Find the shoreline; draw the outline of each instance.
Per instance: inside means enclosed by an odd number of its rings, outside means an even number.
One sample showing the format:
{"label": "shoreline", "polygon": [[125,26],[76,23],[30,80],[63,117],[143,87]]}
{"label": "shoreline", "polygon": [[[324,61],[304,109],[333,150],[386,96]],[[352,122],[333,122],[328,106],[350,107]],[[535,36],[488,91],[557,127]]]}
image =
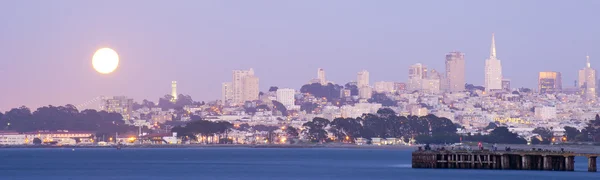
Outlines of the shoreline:
{"label": "shoreline", "polygon": [[[318,148],[341,149],[378,149],[401,150],[416,150],[420,145],[406,146],[408,145],[365,145],[343,144],[257,144],[182,144],[152,145],[144,144],[142,145],[122,145],[121,149],[155,149],[168,148],[173,149],[200,148],[198,149],[207,148],[257,148],[261,149],[278,148],[295,148],[299,149]],[[600,153],[600,146],[586,145],[533,145],[511,144],[499,144],[496,146],[500,149],[506,147],[510,147],[513,149],[517,149],[528,150],[534,148],[538,149],[557,150],[563,149],[567,151],[593,153]],[[78,149],[101,149],[112,148],[117,149],[116,145],[101,146],[95,145],[67,145],[61,146],[39,145],[1,145],[0,149]],[[443,147],[440,145],[432,145],[432,147]],[[475,148],[478,146],[470,146]]]}

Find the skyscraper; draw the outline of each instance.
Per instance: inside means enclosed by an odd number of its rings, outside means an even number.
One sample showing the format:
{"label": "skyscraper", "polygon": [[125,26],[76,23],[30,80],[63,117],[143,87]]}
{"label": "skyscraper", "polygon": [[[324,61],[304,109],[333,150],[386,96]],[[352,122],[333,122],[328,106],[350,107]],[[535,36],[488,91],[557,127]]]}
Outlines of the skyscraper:
{"label": "skyscraper", "polygon": [[579,87],[584,90],[583,91],[584,98],[589,101],[595,101],[596,97],[596,70],[592,69],[591,66],[590,61],[590,57],[586,55],[586,67],[580,70],[579,71]]}
{"label": "skyscraper", "polygon": [[259,82],[258,78],[254,76],[254,72],[252,68],[248,70],[233,70],[232,87],[232,102],[238,105],[242,104],[246,101],[258,100],[259,89],[258,91]]}
{"label": "skyscraper", "polygon": [[363,71],[358,72],[357,77],[357,87],[359,88],[365,86],[369,86],[369,72],[365,70],[361,70]]}
{"label": "skyscraper", "polygon": [[222,83],[222,102],[225,103],[232,100],[233,96],[232,82],[224,82],[226,83]]}
{"label": "skyscraper", "polygon": [[495,42],[494,34],[492,32],[492,42],[490,52],[490,56],[485,62],[485,79],[484,86],[486,91],[495,90],[501,90],[502,88],[502,70],[501,61],[496,57],[496,53]]}
{"label": "skyscraper", "polygon": [[420,63],[416,63],[418,64],[411,65],[409,69],[408,82],[408,89],[412,91],[416,90],[420,90],[422,88],[423,78],[424,80],[427,76],[427,70],[426,66],[425,66]]}
{"label": "skyscraper", "polygon": [[465,77],[465,64],[464,53],[463,53],[456,51],[455,52],[451,52],[446,55],[446,62],[445,60],[446,68],[446,79],[448,87],[447,89],[451,92],[457,92],[464,91],[466,82]]}
{"label": "skyscraper", "polygon": [[324,69],[320,68],[318,68],[317,77],[318,80],[320,84],[324,85],[328,84],[327,83],[325,76],[325,72]]}
{"label": "skyscraper", "polygon": [[173,102],[176,102],[178,97],[177,92],[177,83],[176,81],[172,81],[172,91],[171,96],[172,96],[174,97],[170,100]]}
{"label": "skyscraper", "polygon": [[559,72],[539,72],[538,83],[538,89],[540,93],[540,94],[553,93],[560,92],[562,89],[562,80],[561,73]]}

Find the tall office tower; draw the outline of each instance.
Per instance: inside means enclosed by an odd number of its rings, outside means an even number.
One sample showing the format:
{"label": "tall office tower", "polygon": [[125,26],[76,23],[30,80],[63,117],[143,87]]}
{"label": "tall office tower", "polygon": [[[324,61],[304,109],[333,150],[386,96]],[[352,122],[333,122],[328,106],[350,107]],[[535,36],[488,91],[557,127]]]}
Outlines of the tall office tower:
{"label": "tall office tower", "polygon": [[495,90],[501,90],[502,88],[502,70],[501,61],[497,58],[496,54],[495,41],[494,35],[492,32],[492,42],[490,52],[490,56],[485,62],[485,79],[484,86],[486,91]]}
{"label": "tall office tower", "polygon": [[596,97],[596,70],[592,69],[591,67],[590,60],[589,56],[586,56],[586,67],[580,70],[579,71],[579,83],[578,85],[583,91],[584,98],[589,101],[595,101]]}
{"label": "tall office tower", "polygon": [[176,81],[172,81],[172,89],[171,96],[172,96],[174,97],[170,100],[173,102],[176,102],[177,100],[178,95],[177,94],[177,83]]}
{"label": "tall office tower", "polygon": [[276,100],[281,103],[287,108],[289,108],[294,105],[295,101],[295,91],[294,89],[286,88],[281,88],[283,89],[278,89],[276,92]]}
{"label": "tall office tower", "polygon": [[328,84],[327,83],[325,76],[325,72],[324,69],[320,68],[318,68],[317,77],[318,80],[320,84],[324,85]]}
{"label": "tall office tower", "polygon": [[503,79],[502,82],[502,89],[506,91],[510,91],[511,88],[510,87],[511,80],[509,79]]}
{"label": "tall office tower", "polygon": [[408,84],[408,88],[410,91],[419,90],[422,88],[423,78],[424,80],[427,76],[427,67],[419,63],[412,65],[409,67]]}
{"label": "tall office tower", "polygon": [[254,71],[252,68],[248,70],[233,70],[232,89],[232,102],[238,105],[242,104],[246,101],[252,101],[258,99],[259,90],[259,79],[254,75]]}
{"label": "tall office tower", "polygon": [[369,86],[369,72],[365,70],[361,70],[363,71],[358,72],[357,77],[357,87],[359,88],[365,86]]}
{"label": "tall office tower", "polygon": [[233,93],[232,82],[224,82],[226,83],[222,83],[222,102],[225,103],[231,101],[233,97]]}
{"label": "tall office tower", "polygon": [[465,62],[464,53],[459,52],[455,51],[447,54],[445,63],[446,67],[446,79],[448,87],[448,91],[453,92],[457,92],[464,91],[466,82],[465,77]]}
{"label": "tall office tower", "polygon": [[125,96],[115,96],[111,98],[105,98],[101,99],[101,110],[109,112],[113,112],[118,113],[122,115],[124,120],[129,120],[133,117],[131,117],[133,109],[133,99],[128,98]]}
{"label": "tall office tower", "polygon": [[540,94],[544,94],[548,93],[549,94],[559,92],[562,90],[562,82],[561,73],[559,72],[539,72],[538,83],[538,89],[540,93]]}

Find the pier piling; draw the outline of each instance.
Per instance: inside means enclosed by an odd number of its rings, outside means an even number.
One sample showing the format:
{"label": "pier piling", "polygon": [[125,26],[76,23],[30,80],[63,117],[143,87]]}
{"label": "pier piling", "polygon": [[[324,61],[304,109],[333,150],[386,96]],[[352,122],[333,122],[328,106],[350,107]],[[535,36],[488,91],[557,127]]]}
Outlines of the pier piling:
{"label": "pier piling", "polygon": [[597,172],[597,164],[596,159],[600,154],[593,154],[577,153],[561,151],[553,151],[533,150],[529,151],[515,150],[511,151],[467,150],[424,150],[420,148],[412,153],[412,168],[439,168],[462,169],[475,169],[530,170],[563,171],[574,171],[575,156],[586,156],[588,159],[588,172]]}

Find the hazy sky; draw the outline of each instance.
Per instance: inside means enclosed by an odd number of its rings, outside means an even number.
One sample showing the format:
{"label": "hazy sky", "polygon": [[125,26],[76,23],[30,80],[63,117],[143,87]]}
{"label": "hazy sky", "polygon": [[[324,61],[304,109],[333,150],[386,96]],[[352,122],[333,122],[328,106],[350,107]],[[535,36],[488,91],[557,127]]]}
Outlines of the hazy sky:
{"label": "hazy sky", "polygon": [[[324,68],[328,79],[338,83],[344,83],[355,79],[358,71],[365,69],[370,72],[371,81],[406,81],[409,64],[421,63],[444,72],[444,57],[447,52],[457,50],[466,53],[467,82],[482,85],[484,60],[488,57],[492,31],[496,33],[498,58],[502,60],[504,77],[512,80],[512,87],[536,87],[538,71],[558,71],[562,73],[565,86],[571,86],[580,68],[584,67],[586,54],[591,55],[592,67],[600,67],[600,1],[593,0],[561,1],[537,0],[463,1],[391,0],[387,1],[319,0],[297,1],[274,0],[268,1],[220,1],[198,0],[180,1],[116,0],[112,1],[52,0],[1,0],[0,6],[0,111],[23,105],[33,108],[44,105],[80,104],[99,96],[127,95],[137,100],[148,99],[156,102],[159,97],[169,93],[171,80],[178,80],[178,93],[189,94],[196,100],[213,100],[221,98],[221,82],[231,81],[231,70],[253,68],[260,79],[261,90],[266,91],[271,86],[298,88],[316,75],[317,68]],[[121,57],[120,67],[112,75],[102,75],[93,70],[91,60],[94,51],[102,47],[114,48]]]}

